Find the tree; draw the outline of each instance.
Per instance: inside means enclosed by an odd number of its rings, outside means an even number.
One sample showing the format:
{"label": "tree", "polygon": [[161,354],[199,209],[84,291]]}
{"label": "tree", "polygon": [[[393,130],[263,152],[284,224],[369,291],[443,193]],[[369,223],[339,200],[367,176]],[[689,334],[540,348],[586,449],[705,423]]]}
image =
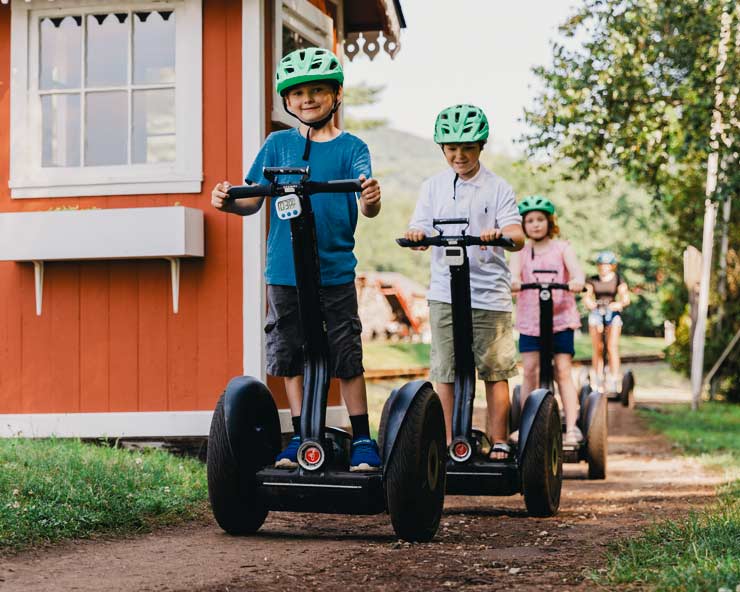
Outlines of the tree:
{"label": "tree", "polygon": [[[586,0],[581,8],[559,28],[563,38],[553,44],[553,65],[535,69],[543,87],[532,109],[524,113],[531,130],[524,139],[531,154],[569,163],[575,177],[583,179],[617,169],[656,197],[655,231],[665,234],[668,246],[660,251],[659,260],[667,280],[661,288],[666,311],[675,319],[684,312],[687,296],[681,281],[681,253],[688,242],[700,246],[707,157],[714,149],[720,152],[721,167],[716,199],[723,200],[738,194],[740,187],[738,144],[740,130],[737,113],[737,96],[740,83],[740,15],[735,0]],[[727,320],[722,333],[709,340],[706,361],[710,365],[740,325],[737,266],[728,268],[728,289],[725,303]],[[733,15],[730,47],[722,78],[716,79],[720,25],[723,10]],[[711,146],[709,131],[715,100],[715,85],[723,98],[719,111],[725,124],[717,145]],[[735,238],[727,260],[736,261],[740,220],[735,206],[728,235]],[[730,395],[740,389],[737,377],[724,391]],[[682,343],[684,359],[688,344]],[[716,293],[711,304],[718,305]]]}
{"label": "tree", "polygon": [[[344,102],[349,112],[354,107],[362,107],[375,104],[379,101],[379,96],[385,88],[384,86],[371,86],[364,82],[356,86],[349,86],[344,89]],[[344,122],[344,127],[349,131],[359,131],[372,129],[387,126],[387,119],[355,118],[345,113]]]}

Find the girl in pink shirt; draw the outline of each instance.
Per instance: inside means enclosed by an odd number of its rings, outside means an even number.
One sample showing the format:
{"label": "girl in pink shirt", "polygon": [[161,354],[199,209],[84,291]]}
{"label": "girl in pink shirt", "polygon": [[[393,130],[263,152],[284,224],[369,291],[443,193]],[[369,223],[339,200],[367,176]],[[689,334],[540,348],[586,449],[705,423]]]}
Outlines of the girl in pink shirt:
{"label": "girl in pink shirt", "polygon": [[[564,444],[573,445],[583,441],[583,436],[576,424],[578,413],[578,399],[571,373],[571,365],[574,352],[574,330],[581,325],[574,294],[582,290],[585,282],[584,273],[570,244],[566,241],[555,239],[559,234],[554,205],[549,199],[539,196],[531,196],[519,203],[519,210],[523,217],[523,228],[528,240],[523,250],[512,254],[510,265],[512,277],[512,292],[517,293],[516,328],[520,334],[519,348],[523,363],[523,383],[521,389],[521,401],[523,405],[528,395],[539,383],[540,320],[538,291],[534,290],[519,291],[522,283],[538,282],[567,283],[571,291],[553,290],[553,319],[554,373],[564,407],[566,426]],[[544,269],[555,273],[541,273]]]}

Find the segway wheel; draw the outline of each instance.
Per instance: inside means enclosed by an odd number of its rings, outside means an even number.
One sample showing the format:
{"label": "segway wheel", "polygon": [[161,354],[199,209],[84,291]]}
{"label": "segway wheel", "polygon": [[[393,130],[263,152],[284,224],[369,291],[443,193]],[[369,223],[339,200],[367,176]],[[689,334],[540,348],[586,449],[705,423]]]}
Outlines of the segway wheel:
{"label": "segway wheel", "polygon": [[606,475],[607,453],[607,407],[608,401],[606,397],[602,395],[598,401],[599,408],[594,416],[591,424],[588,428],[588,431],[586,439],[588,468],[588,479],[595,480],[605,479]]}
{"label": "segway wheel", "polygon": [[585,424],[586,420],[587,406],[588,396],[592,391],[590,385],[586,384],[581,387],[579,394],[579,403],[580,407],[579,416],[579,424],[584,434],[587,427]]}
{"label": "segway wheel", "polygon": [[634,406],[634,374],[629,370],[623,375],[622,388],[620,394],[620,401],[622,406],[630,408]]}
{"label": "segway wheel", "polygon": [[410,406],[395,441],[393,453],[387,463],[385,471],[387,507],[395,533],[399,538],[411,542],[427,542],[433,538],[438,529],[442,513],[446,481],[445,448],[445,427],[443,411],[439,398],[430,386],[419,391]]}
{"label": "segway wheel", "polygon": [[562,468],[562,435],[560,418],[554,397],[549,393],[540,406],[528,437],[521,468],[523,496],[528,513],[533,516],[545,517],[555,515],[559,508],[563,475]]}
{"label": "segway wheel", "polygon": [[[212,418],[207,449],[207,478],[210,504],[216,521],[223,530],[232,535],[245,535],[254,533],[261,527],[269,512],[259,501],[256,494],[255,473],[264,466],[273,460],[279,449],[279,421],[276,409],[273,402],[274,420],[269,427],[274,429],[263,430],[264,426],[243,426],[247,432],[244,439],[248,446],[253,443],[251,460],[237,458],[238,451],[233,451],[228,438],[224,408],[224,396],[222,395],[217,404]],[[269,441],[249,436],[256,436],[261,431]],[[277,427],[277,439],[268,437],[275,434]],[[254,409],[258,414],[260,409]]]}
{"label": "segway wheel", "polygon": [[385,433],[388,419],[390,403],[390,396],[384,404],[381,415],[378,431],[378,436],[377,441],[379,449],[381,452],[381,454],[384,449],[385,439]]}
{"label": "segway wheel", "polygon": [[513,391],[510,412],[510,423],[509,430],[512,432],[519,429],[519,427],[521,416],[521,385],[516,385]]}

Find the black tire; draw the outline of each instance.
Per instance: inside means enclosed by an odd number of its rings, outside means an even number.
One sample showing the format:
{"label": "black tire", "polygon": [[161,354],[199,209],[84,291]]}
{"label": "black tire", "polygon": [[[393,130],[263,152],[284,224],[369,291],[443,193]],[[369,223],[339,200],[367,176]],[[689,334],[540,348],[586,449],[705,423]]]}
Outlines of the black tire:
{"label": "black tire", "polygon": [[[382,411],[378,431],[378,438],[377,440],[379,449],[381,452],[381,457],[384,453],[385,437],[385,431],[387,423],[389,411],[390,396],[385,402]],[[386,460],[383,458],[384,462]]]}
{"label": "black tire", "polygon": [[513,391],[510,412],[510,419],[509,432],[518,431],[521,417],[521,385],[516,385]]}
{"label": "black tire", "polygon": [[629,370],[623,375],[622,388],[620,394],[620,401],[622,406],[630,408],[634,407],[634,374]]}
{"label": "black tire", "polygon": [[243,535],[255,533],[265,521],[268,511],[258,500],[256,492],[255,475],[257,471],[273,461],[279,449],[280,428],[276,407],[270,398],[275,418],[270,418],[271,411],[268,404],[266,409],[255,408],[257,418],[261,415],[267,424],[268,429],[259,421],[245,427],[244,441],[251,450],[249,455],[241,455],[241,463],[239,457],[239,451],[233,451],[228,439],[224,410],[224,397],[222,394],[215,409],[210,429],[207,451],[207,477],[210,504],[216,521],[223,530],[232,535]]}
{"label": "black tire", "polygon": [[579,426],[585,436],[587,430],[586,421],[587,406],[588,396],[592,390],[590,385],[586,384],[581,387],[579,394],[579,403],[580,407],[579,416]]}
{"label": "black tire", "polygon": [[548,394],[543,401],[537,413],[527,440],[521,467],[522,487],[525,503],[528,513],[533,516],[546,517],[555,515],[559,508],[563,475],[562,468],[562,436],[561,425],[556,403],[552,394]]}
{"label": "black tire", "polygon": [[438,396],[430,386],[419,391],[411,404],[395,441],[393,454],[386,464],[385,481],[387,506],[395,533],[401,539],[412,542],[426,542],[432,539],[437,532],[442,514],[446,482],[445,429],[443,410]]}
{"label": "black tire", "polygon": [[588,479],[593,480],[600,480],[606,478],[607,453],[608,449],[607,440],[607,412],[608,400],[603,393],[598,402],[599,408],[594,416],[592,424],[588,428],[586,439],[588,470]]}

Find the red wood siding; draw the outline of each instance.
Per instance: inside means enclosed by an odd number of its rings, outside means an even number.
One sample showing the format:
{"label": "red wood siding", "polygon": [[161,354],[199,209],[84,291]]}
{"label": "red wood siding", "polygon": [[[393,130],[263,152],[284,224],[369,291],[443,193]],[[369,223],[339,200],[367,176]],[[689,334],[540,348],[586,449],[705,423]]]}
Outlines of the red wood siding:
{"label": "red wood siding", "polygon": [[242,371],[242,244],[241,219],[224,215],[210,208],[210,190],[219,179],[241,180],[241,4],[224,0],[204,1],[203,28],[203,154],[204,178],[202,194],[35,199],[11,200],[8,188],[9,162],[9,136],[10,8],[0,6],[0,212],[43,210],[65,206],[108,208],[161,206],[179,204],[205,210],[206,258],[182,261],[179,315],[172,312],[169,264],[163,260],[142,261],[54,262],[45,265],[43,314],[36,316],[32,265],[0,261],[0,413],[187,410],[211,409],[227,381]]}

